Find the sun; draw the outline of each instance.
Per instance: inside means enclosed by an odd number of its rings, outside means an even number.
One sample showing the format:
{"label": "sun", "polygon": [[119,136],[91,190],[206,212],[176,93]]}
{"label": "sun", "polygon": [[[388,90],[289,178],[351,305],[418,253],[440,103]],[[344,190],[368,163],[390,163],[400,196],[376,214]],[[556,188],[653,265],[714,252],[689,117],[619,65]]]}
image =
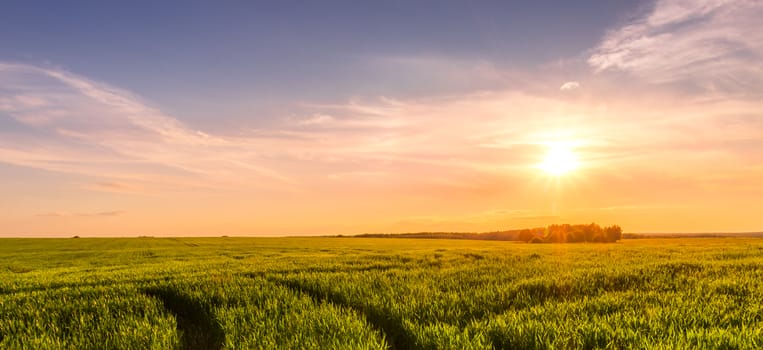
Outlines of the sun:
{"label": "sun", "polygon": [[578,158],[571,143],[561,142],[551,142],[546,143],[548,150],[543,162],[538,165],[538,167],[549,175],[558,176],[566,175],[575,170],[579,167],[579,163]]}

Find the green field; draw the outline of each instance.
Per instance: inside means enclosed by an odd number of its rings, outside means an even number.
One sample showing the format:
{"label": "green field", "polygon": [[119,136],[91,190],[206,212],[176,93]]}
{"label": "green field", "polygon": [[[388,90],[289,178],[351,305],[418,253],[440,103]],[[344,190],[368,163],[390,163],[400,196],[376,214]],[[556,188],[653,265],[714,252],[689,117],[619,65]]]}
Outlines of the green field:
{"label": "green field", "polygon": [[5,349],[332,349],[419,349],[686,348],[763,348],[763,238],[704,238],[627,240],[612,244],[533,244],[488,241],[360,238],[83,238],[79,239],[0,239],[0,348]]}

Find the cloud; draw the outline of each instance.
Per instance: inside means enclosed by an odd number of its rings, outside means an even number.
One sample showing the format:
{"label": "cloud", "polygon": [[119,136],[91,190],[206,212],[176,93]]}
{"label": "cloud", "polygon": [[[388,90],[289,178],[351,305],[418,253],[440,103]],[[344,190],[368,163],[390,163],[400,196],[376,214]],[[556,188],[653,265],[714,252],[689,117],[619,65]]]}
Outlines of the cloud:
{"label": "cloud", "polygon": [[333,122],[335,118],[329,115],[323,114],[317,114],[309,118],[299,121],[300,124],[309,126],[316,125],[322,125]]}
{"label": "cloud", "polygon": [[[309,188],[323,181],[332,181],[338,178],[353,179],[359,184],[382,184],[391,179],[412,188],[421,183],[433,183],[460,191],[473,188],[475,184],[462,182],[495,177],[485,172],[484,160],[476,158],[481,151],[482,134],[497,132],[489,127],[505,118],[504,113],[517,108],[527,109],[538,102],[531,97],[511,108],[488,106],[496,96],[469,96],[417,102],[386,98],[326,105],[304,104],[309,111],[308,118],[289,118],[272,127],[233,137],[216,135],[195,129],[160,111],[130,92],[55,68],[18,64],[0,63],[0,121],[13,127],[0,130],[0,162],[85,176],[83,189],[119,193],[181,192],[190,190],[293,191],[298,187]],[[465,115],[477,112],[483,102],[491,111],[483,110],[481,124],[452,129]],[[406,169],[441,172],[427,179],[411,176]],[[461,168],[459,174],[448,174],[443,168]]]}
{"label": "cloud", "polygon": [[88,190],[104,192],[121,193],[140,193],[144,192],[144,188],[140,186],[122,182],[117,182],[99,182],[84,184],[81,188]]}
{"label": "cloud", "polygon": [[43,213],[37,214],[34,216],[43,217],[61,217],[70,215],[71,214],[60,212],[46,212],[48,213]]}
{"label": "cloud", "polygon": [[40,217],[113,217],[122,215],[126,212],[122,211],[102,211],[104,212],[84,213],[57,212],[50,212],[34,215]]}
{"label": "cloud", "polygon": [[91,213],[79,214],[77,215],[86,216],[94,216],[107,217],[118,216],[124,214],[124,212],[122,211],[105,211],[103,212]]}
{"label": "cloud", "polygon": [[624,71],[648,82],[660,84],[684,84],[689,91],[698,90],[711,93],[749,95],[760,95],[763,91],[763,70],[760,63],[763,58],[763,32],[759,22],[763,15],[763,2],[752,0],[658,0],[651,11],[636,20],[608,33],[588,58],[588,63],[597,71]]}
{"label": "cloud", "polygon": [[[25,166],[102,178],[101,183],[138,183],[133,188],[143,187],[156,189],[216,187],[253,187],[258,179],[270,186],[288,186],[289,179],[264,165],[260,155],[261,144],[257,140],[214,136],[192,128],[154,108],[129,92],[58,69],[20,64],[0,63],[0,117],[15,123],[12,130],[0,130],[0,161]],[[102,188],[115,189],[115,186],[94,186]]]}
{"label": "cloud", "polygon": [[568,81],[561,85],[560,88],[561,91],[566,91],[575,90],[579,88],[580,88],[580,83],[576,81]]}
{"label": "cloud", "polygon": [[[0,130],[0,161],[52,171],[72,173],[89,177],[81,187],[88,190],[123,193],[217,189],[285,192],[328,185],[339,186],[337,179],[345,186],[369,186],[384,190],[394,186],[429,194],[445,191],[464,193],[488,193],[500,186],[505,173],[526,168],[536,160],[539,139],[548,136],[550,123],[557,129],[575,129],[584,124],[580,120],[599,115],[588,111],[589,106],[576,106],[555,97],[513,89],[476,92],[429,98],[355,98],[332,104],[302,103],[303,115],[293,115],[267,127],[230,136],[216,135],[195,129],[155,108],[130,92],[56,68],[0,63],[0,118],[5,114],[14,124],[13,130]],[[555,83],[550,83],[548,93],[559,91]],[[553,79],[526,79],[534,82]],[[524,86],[524,78],[515,83]],[[533,84],[532,91],[542,91]]]}
{"label": "cloud", "polygon": [[[131,93],[56,68],[0,64],[0,122],[11,127],[0,129],[0,162],[79,175],[80,189],[121,194],[224,192],[254,198],[297,198],[301,199],[332,198],[332,203],[356,203],[358,193],[376,199],[438,198],[467,205],[499,198],[518,208],[537,194],[528,189],[544,190],[535,166],[544,156],[543,142],[558,139],[579,140],[584,171],[619,171],[625,179],[617,185],[630,188],[631,174],[642,174],[682,179],[689,174],[697,179],[720,175],[713,165],[742,169],[759,165],[761,144],[757,130],[760,103],[753,100],[677,101],[677,95],[648,90],[640,92],[638,100],[591,82],[573,96],[559,93],[558,74],[536,79],[550,82],[545,90],[519,84],[516,88],[424,98],[353,98],[337,103],[301,103],[300,112],[272,122],[269,126],[225,136],[198,130],[162,112]],[[752,184],[753,171],[722,175],[722,181]]]}

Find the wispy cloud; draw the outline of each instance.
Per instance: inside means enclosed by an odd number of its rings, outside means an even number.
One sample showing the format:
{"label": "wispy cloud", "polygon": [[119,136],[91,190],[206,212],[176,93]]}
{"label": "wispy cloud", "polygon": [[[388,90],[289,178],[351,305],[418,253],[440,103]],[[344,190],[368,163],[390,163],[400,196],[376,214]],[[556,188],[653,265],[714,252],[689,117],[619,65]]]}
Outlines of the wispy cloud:
{"label": "wispy cloud", "polygon": [[[580,148],[587,166],[633,162],[663,154],[668,145],[674,154],[694,152],[700,147],[713,147],[710,156],[727,159],[756,151],[754,147],[740,147],[730,141],[758,144],[748,125],[758,119],[738,117],[736,125],[728,122],[730,116],[745,116],[755,109],[758,103],[746,101],[692,103],[676,106],[672,99],[653,97],[649,111],[636,106],[637,101],[607,95],[607,91],[587,89],[572,100],[558,95],[558,87],[549,87],[545,94],[523,92],[520,88],[428,98],[410,99],[378,98],[331,104],[303,104],[308,114],[283,119],[281,123],[234,137],[214,135],[194,129],[156,109],[129,92],[57,69],[15,64],[1,64],[0,77],[3,83],[0,108],[18,127],[0,132],[0,161],[54,171],[74,173],[91,177],[81,188],[109,192],[130,193],[215,188],[247,190],[291,191],[297,188],[330,191],[337,186],[387,191],[391,188],[429,195],[437,193],[485,194],[509,189],[508,180],[526,174],[543,157],[542,141],[560,137],[584,140]],[[572,89],[580,84],[569,80],[561,89]],[[632,136],[649,133],[649,139]],[[707,123],[717,123],[711,133]]]}
{"label": "wispy cloud", "polygon": [[[325,221],[321,206],[354,214],[362,204],[369,206],[368,212],[385,211],[379,216],[368,215],[362,219],[393,230],[461,227],[465,230],[481,230],[500,221],[513,228],[570,216],[550,209],[551,193],[535,166],[544,156],[546,140],[575,140],[583,167],[575,196],[587,208],[611,207],[615,201],[646,208],[675,195],[690,198],[726,190],[754,191],[763,173],[763,140],[759,134],[761,102],[737,94],[725,99],[689,98],[668,88],[639,90],[637,94],[617,92],[618,78],[603,87],[598,81],[612,78],[605,73],[594,78],[550,73],[531,79],[515,81],[513,86],[423,98],[357,97],[333,103],[302,102],[299,111],[254,130],[236,130],[222,136],[196,129],[129,92],[56,68],[0,63],[0,124],[7,127],[0,130],[0,162],[79,175],[78,189],[119,194],[149,193],[179,201],[212,192],[220,204],[243,197],[282,220],[294,211],[316,212],[314,222]],[[47,216],[118,216],[121,212],[88,212],[80,207]],[[605,68],[625,70],[648,80],[653,74],[646,66],[621,64]],[[214,212],[237,222],[248,222],[250,213],[228,214],[205,206],[197,212]],[[521,212],[504,214],[463,214],[504,207],[520,208]],[[139,207],[110,202],[99,207],[119,207],[136,213]],[[382,226],[409,216],[413,218],[395,226]],[[576,77],[560,86],[559,76]],[[700,80],[701,73],[687,75]],[[114,220],[91,220],[96,224]],[[585,79],[585,89],[576,81]],[[703,16],[713,16],[718,8]]]}
{"label": "wispy cloud", "polygon": [[44,213],[36,214],[37,217],[61,217],[65,216],[70,215],[69,213],[59,212],[48,212]]}
{"label": "wispy cloud", "polygon": [[87,213],[81,213],[76,215],[85,216],[94,216],[107,217],[118,216],[124,214],[124,212],[122,211],[103,211],[105,212]]}
{"label": "wispy cloud", "polygon": [[500,179],[513,170],[525,168],[539,157],[537,141],[528,136],[542,133],[550,122],[561,128],[579,125],[585,110],[552,98],[513,91],[480,92],[425,99],[374,98],[331,104],[303,104],[308,114],[284,119],[280,124],[233,137],[216,135],[195,129],[160,111],[130,92],[55,68],[3,63],[0,67],[0,79],[3,83],[0,111],[15,125],[13,129],[0,131],[0,161],[52,171],[72,173],[90,177],[81,188],[90,190],[127,193],[205,189],[291,191],[297,188],[330,191],[337,186],[352,188],[365,187],[387,192],[390,186],[427,194],[452,191],[459,193],[489,193],[502,185]]}
{"label": "wispy cloud", "polygon": [[728,94],[758,95],[763,93],[763,70],[760,63],[763,58],[763,33],[760,22],[763,17],[763,2],[755,0],[658,0],[651,11],[632,22],[608,33],[589,58],[588,63],[598,71],[611,70],[625,71],[653,83],[681,83],[691,89]]}
{"label": "wispy cloud", "polygon": [[111,217],[120,216],[126,213],[123,211],[102,211],[104,212],[82,213],[56,212],[50,212],[38,214],[35,216],[40,217]]}
{"label": "wispy cloud", "polygon": [[189,187],[252,186],[257,178],[274,186],[287,186],[289,179],[264,165],[261,159],[261,146],[253,140],[217,137],[193,129],[176,119],[166,115],[130,93],[59,69],[18,64],[0,63],[0,82],[4,83],[0,96],[0,113],[4,113],[19,125],[14,130],[0,131],[0,161],[55,171],[69,172],[104,178],[108,182],[143,183],[150,187],[160,187],[164,184]]}

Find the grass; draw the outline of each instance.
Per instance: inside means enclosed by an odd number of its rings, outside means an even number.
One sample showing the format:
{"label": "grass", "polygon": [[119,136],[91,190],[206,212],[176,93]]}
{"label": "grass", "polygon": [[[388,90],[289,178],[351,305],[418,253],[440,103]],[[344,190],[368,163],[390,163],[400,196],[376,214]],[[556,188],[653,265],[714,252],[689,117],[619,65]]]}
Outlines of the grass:
{"label": "grass", "polygon": [[275,349],[551,349],[638,348],[661,349],[750,349],[763,348],[763,240],[754,238],[703,238],[626,240],[615,244],[567,244],[535,245],[511,242],[447,240],[347,238],[225,238],[27,239],[0,239],[0,349]]}

